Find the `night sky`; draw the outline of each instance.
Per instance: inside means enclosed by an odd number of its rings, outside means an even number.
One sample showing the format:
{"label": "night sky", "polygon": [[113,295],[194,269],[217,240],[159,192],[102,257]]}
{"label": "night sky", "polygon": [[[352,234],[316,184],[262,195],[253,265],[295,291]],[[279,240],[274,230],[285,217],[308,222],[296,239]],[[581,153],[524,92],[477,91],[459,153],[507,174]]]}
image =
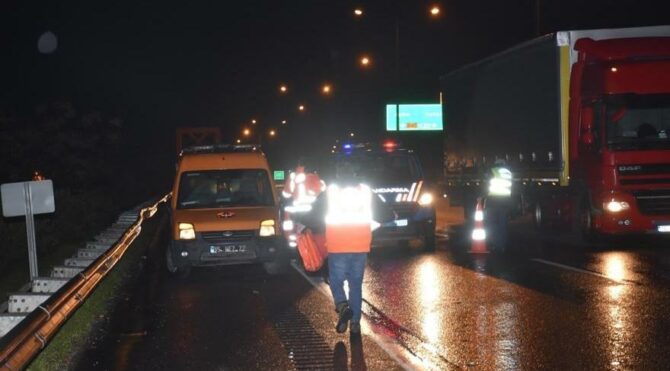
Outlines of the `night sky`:
{"label": "night sky", "polygon": [[[384,106],[388,102],[432,102],[438,100],[439,76],[455,68],[536,36],[536,1],[527,0],[375,1],[323,1],[319,0],[174,2],[168,1],[10,1],[0,3],[1,107],[27,107],[49,99],[62,98],[124,117],[127,122],[166,140],[173,140],[175,126],[220,126],[230,141],[238,137],[243,124],[255,118],[266,127],[276,127],[283,118],[289,122],[284,135],[300,133],[310,142],[326,145],[350,131],[369,137],[382,135]],[[540,34],[564,29],[639,26],[670,23],[669,1],[616,1],[540,0]],[[47,30],[58,36],[58,48],[51,54],[39,54],[36,39]],[[361,53],[370,54],[374,65],[364,71],[356,62]],[[430,4],[439,4],[443,10],[439,19],[431,19],[427,11]],[[323,97],[318,89],[326,81],[335,89],[331,97]],[[399,28],[399,74],[395,73],[396,24]],[[354,6],[362,6],[365,13],[359,20],[353,16]],[[278,92],[279,83],[286,83],[290,93],[282,97]],[[302,115],[295,109],[300,102],[308,107]]]}

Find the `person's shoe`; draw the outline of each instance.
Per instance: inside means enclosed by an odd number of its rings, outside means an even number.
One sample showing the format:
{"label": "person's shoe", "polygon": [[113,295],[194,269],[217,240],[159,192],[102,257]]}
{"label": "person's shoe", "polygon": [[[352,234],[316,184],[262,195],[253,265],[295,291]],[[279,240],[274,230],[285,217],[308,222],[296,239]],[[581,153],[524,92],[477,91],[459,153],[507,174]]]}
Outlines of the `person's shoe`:
{"label": "person's shoe", "polygon": [[353,312],[347,302],[342,302],[344,303],[340,303],[336,306],[336,310],[339,315],[338,321],[336,325],[336,329],[337,333],[342,333],[346,332],[349,322],[353,316]]}
{"label": "person's shoe", "polygon": [[353,335],[360,335],[361,331],[361,329],[360,322],[353,322],[353,320],[350,324],[350,333]]}

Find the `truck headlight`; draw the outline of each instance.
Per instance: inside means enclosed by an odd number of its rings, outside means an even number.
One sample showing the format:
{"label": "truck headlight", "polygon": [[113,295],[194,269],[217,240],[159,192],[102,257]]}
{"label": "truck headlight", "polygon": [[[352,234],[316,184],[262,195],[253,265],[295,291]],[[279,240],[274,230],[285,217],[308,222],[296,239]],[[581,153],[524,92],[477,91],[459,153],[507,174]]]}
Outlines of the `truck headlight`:
{"label": "truck headlight", "polygon": [[275,221],[271,219],[269,220],[265,220],[261,222],[259,233],[259,236],[263,237],[274,236],[275,234]]}
{"label": "truck headlight", "polygon": [[418,203],[422,206],[426,206],[430,205],[433,202],[433,198],[432,194],[428,193],[423,193],[419,199]]}
{"label": "truck headlight", "polygon": [[180,223],[178,224],[179,232],[179,239],[182,240],[191,240],[196,238],[195,232],[193,224],[189,223]]}
{"label": "truck headlight", "polygon": [[630,208],[630,206],[628,202],[624,201],[618,201],[613,199],[611,200],[603,203],[603,208],[608,211],[613,213],[617,213]]}

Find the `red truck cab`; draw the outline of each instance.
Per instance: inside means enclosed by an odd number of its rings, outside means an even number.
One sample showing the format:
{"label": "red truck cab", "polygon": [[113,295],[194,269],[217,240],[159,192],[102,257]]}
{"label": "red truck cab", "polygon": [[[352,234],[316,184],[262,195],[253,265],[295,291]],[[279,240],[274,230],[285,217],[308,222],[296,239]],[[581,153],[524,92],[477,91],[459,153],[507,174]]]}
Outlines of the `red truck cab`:
{"label": "red truck cab", "polygon": [[598,233],[614,234],[670,232],[670,37],[645,37],[597,40],[582,38],[575,43],[574,51],[579,54],[571,71],[569,112],[570,124],[570,179],[583,185],[577,206],[580,225],[586,235]]}

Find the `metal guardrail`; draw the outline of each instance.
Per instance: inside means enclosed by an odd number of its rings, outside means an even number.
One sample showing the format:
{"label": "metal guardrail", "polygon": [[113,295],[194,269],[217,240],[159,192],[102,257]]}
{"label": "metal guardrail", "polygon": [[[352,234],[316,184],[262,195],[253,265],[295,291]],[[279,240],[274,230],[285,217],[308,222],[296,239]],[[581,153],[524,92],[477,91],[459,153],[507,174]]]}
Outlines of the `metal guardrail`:
{"label": "metal guardrail", "polygon": [[139,214],[138,218],[112,247],[96,259],[85,269],[66,284],[30,314],[0,340],[0,370],[15,370],[24,369],[55,335],[66,321],[87,298],[99,283],[123,256],[128,248],[140,233],[143,221],[152,217],[157,212],[159,205],[166,202],[172,194],[167,194],[153,205],[142,209]]}

